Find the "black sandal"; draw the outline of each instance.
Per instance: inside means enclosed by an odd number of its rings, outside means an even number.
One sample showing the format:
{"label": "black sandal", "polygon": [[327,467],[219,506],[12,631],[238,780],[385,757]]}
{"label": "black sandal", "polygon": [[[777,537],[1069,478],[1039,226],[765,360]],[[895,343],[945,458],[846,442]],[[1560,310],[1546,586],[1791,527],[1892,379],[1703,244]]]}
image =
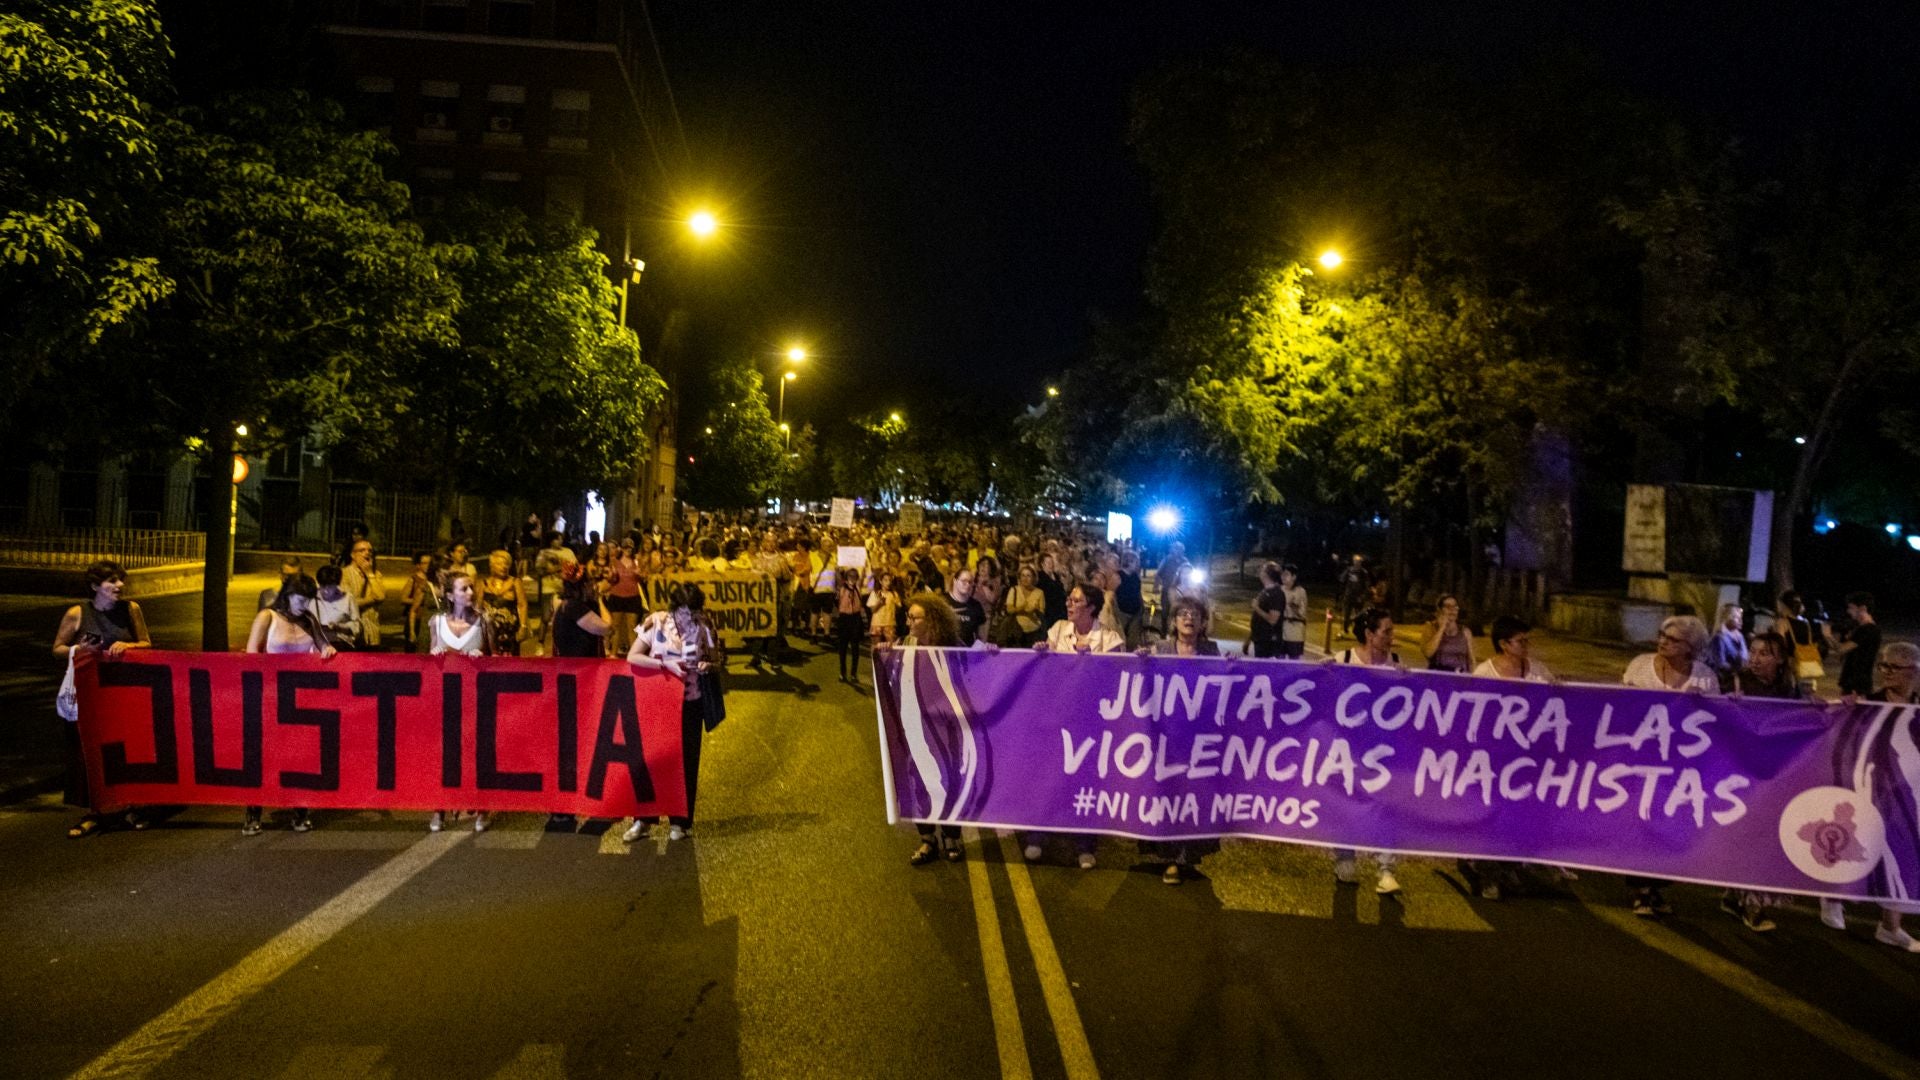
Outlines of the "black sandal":
{"label": "black sandal", "polygon": [[100,832],[102,827],[99,818],[88,816],[83,818],[69,829],[68,836],[72,839],[78,839],[90,837]]}
{"label": "black sandal", "polygon": [[954,839],[944,841],[944,849],[943,853],[946,860],[951,863],[958,863],[964,860],[965,854],[961,841]]}
{"label": "black sandal", "polygon": [[937,858],[937,851],[932,841],[922,841],[920,845],[910,857],[910,865],[917,866],[922,866],[932,862]]}

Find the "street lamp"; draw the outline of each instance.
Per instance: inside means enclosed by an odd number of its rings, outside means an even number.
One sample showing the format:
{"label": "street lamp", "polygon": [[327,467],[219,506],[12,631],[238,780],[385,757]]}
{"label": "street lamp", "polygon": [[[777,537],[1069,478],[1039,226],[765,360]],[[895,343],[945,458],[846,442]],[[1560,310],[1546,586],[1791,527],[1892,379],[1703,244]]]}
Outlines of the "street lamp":
{"label": "street lamp", "polygon": [[1057,398],[1059,395],[1059,391],[1057,387],[1053,386],[1048,386],[1046,389],[1047,396],[1050,398]]}
{"label": "street lamp", "polygon": [[786,352],[786,358],[789,362],[798,363],[805,361],[808,356],[807,352],[802,346],[794,345],[789,348]]}
{"label": "street lamp", "polygon": [[1344,263],[1344,257],[1337,249],[1327,248],[1318,257],[1319,264],[1326,270],[1335,270]]}
{"label": "street lamp", "polygon": [[787,384],[797,379],[797,372],[787,370],[781,379],[778,399],[779,403],[777,419],[784,423],[784,398]]}
{"label": "street lamp", "polygon": [[688,227],[695,236],[704,239],[712,235],[717,231],[718,223],[714,215],[705,209],[694,212],[688,219]]}
{"label": "street lamp", "polygon": [[777,426],[783,435],[783,446],[790,442],[790,426],[787,422],[782,422]]}
{"label": "street lamp", "polygon": [[889,413],[889,420],[894,423],[903,423],[903,418],[901,413],[897,411]]}

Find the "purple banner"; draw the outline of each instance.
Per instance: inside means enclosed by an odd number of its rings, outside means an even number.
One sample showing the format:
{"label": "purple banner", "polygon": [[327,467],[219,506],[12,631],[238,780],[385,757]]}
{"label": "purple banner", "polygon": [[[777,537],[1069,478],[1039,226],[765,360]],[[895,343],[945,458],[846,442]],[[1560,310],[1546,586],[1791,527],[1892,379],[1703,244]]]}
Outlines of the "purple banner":
{"label": "purple banner", "polygon": [[1257,660],[912,649],[882,651],[875,670],[890,818],[1164,839],[1234,836],[1439,856],[1531,861],[1771,891],[1909,901],[1920,897],[1920,755],[1910,706],[1805,704],[1580,685],[1547,685],[1388,669]]}

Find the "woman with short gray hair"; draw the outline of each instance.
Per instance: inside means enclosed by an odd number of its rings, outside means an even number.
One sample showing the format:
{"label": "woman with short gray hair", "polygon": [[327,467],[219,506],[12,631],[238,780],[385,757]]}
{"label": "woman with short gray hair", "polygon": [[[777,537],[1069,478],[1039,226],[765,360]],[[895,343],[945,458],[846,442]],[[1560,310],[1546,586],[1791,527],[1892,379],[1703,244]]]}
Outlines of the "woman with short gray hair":
{"label": "woman with short gray hair", "polygon": [[1638,656],[1628,666],[1622,678],[1622,685],[1633,688],[1697,692],[1712,695],[1720,694],[1720,681],[1716,673],[1702,661],[1709,637],[1706,627],[1698,618],[1688,615],[1675,615],[1662,622],[1654,652]]}

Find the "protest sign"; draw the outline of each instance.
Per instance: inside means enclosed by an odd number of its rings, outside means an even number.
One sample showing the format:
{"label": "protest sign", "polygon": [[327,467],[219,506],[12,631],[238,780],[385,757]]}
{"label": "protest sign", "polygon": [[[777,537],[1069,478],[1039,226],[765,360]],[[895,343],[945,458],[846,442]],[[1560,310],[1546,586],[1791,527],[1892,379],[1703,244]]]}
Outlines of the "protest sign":
{"label": "protest sign", "polygon": [[1920,896],[1920,834],[1914,810],[1920,767],[1911,706],[1851,707],[1586,686],[1532,684],[1425,672],[1279,661],[912,649],[883,651],[874,666],[890,818],[1167,839],[1237,836],[1438,856],[1533,861],[1760,890],[1905,900]]}
{"label": "protest sign", "polygon": [[867,549],[862,546],[849,546],[843,545],[838,547],[835,563],[837,567],[864,568],[867,564]]}
{"label": "protest sign", "polygon": [[775,580],[768,574],[743,570],[682,571],[654,576],[647,581],[648,604],[652,610],[667,610],[672,586],[683,583],[696,584],[701,588],[706,612],[725,646],[735,648],[742,646],[747,639],[773,636],[777,621],[777,594]]}
{"label": "protest sign", "polygon": [[835,528],[851,528],[854,522],[854,500],[847,498],[832,498],[830,506],[830,517],[829,526]]}
{"label": "protest sign", "polygon": [[638,672],[621,661],[466,657],[345,652],[325,661],[315,655],[199,654],[138,650],[110,662],[88,656],[75,665],[83,754],[96,810],[155,804],[259,805],[328,808],[517,810],[572,813],[607,818],[683,813],[687,802],[681,760],[681,682],[661,672]]}
{"label": "protest sign", "polygon": [[924,530],[924,510],[922,504],[915,502],[907,502],[900,505],[898,513],[898,530],[904,534],[916,534]]}

